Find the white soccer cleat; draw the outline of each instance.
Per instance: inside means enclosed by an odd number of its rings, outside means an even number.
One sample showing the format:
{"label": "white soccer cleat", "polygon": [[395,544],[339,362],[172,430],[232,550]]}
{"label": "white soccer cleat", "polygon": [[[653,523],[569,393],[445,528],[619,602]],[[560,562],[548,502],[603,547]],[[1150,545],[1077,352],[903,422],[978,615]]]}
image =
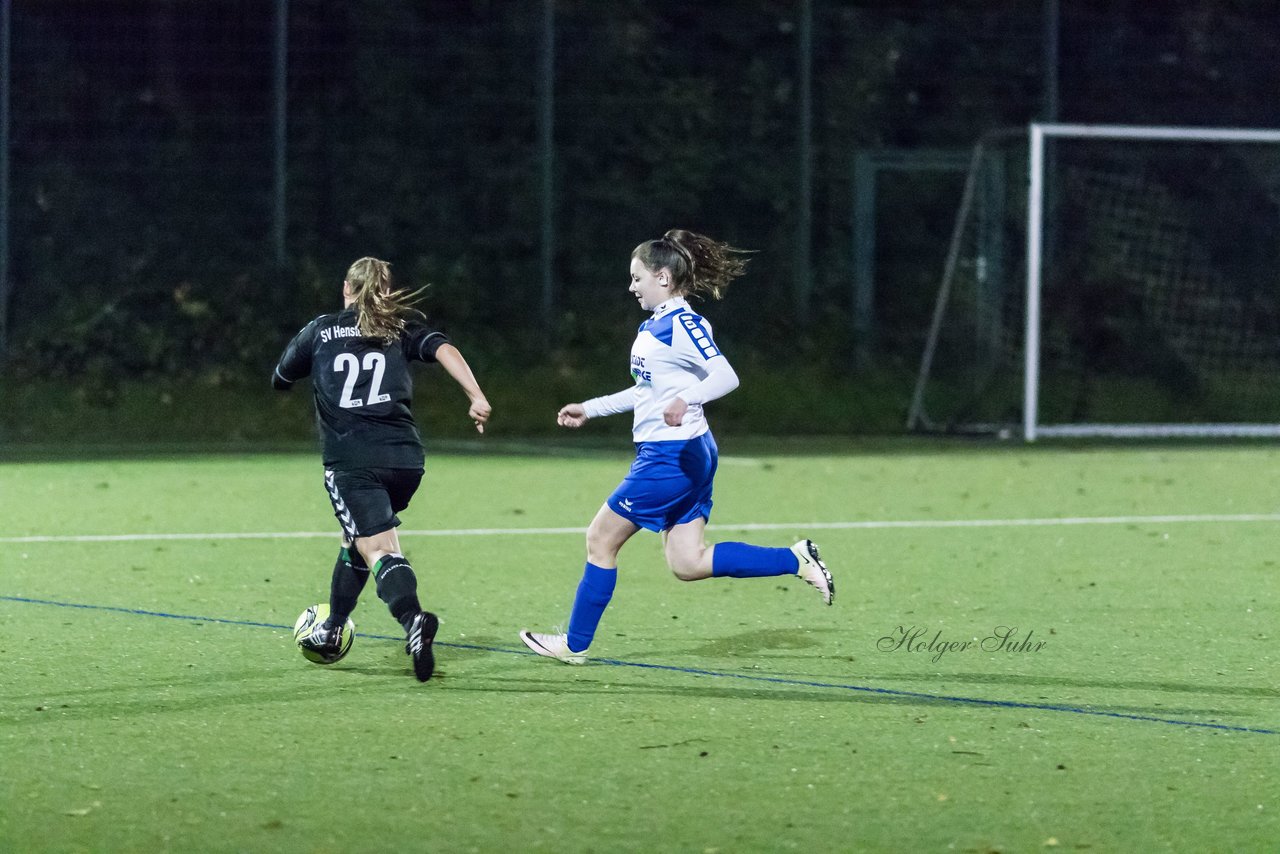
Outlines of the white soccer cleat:
{"label": "white soccer cleat", "polygon": [[553,634],[537,633],[522,629],[519,633],[520,638],[531,650],[539,655],[557,659],[567,664],[574,665],[583,665],[587,660],[586,651],[574,652],[569,649],[566,634]]}
{"label": "white soccer cleat", "polygon": [[835,592],[833,577],[820,557],[818,547],[810,539],[804,539],[793,545],[790,550],[797,556],[799,564],[797,573],[799,577],[817,589],[821,595],[825,604],[829,605],[833,603]]}

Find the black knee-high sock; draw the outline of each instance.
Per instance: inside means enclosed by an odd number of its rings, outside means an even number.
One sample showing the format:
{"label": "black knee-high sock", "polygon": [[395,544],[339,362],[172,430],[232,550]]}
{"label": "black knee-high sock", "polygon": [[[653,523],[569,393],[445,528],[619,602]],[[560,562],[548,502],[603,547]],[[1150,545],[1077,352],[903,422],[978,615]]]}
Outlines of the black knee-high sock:
{"label": "black knee-high sock", "polygon": [[393,617],[408,631],[414,616],[420,612],[421,608],[417,594],[417,584],[416,577],[410,564],[401,554],[389,554],[378,561],[375,574],[378,595],[388,606]]}
{"label": "black knee-high sock", "polygon": [[331,584],[329,624],[333,626],[343,626],[357,605],[358,599],[369,577],[369,571],[363,559],[353,547],[351,549],[342,548],[334,567]]}

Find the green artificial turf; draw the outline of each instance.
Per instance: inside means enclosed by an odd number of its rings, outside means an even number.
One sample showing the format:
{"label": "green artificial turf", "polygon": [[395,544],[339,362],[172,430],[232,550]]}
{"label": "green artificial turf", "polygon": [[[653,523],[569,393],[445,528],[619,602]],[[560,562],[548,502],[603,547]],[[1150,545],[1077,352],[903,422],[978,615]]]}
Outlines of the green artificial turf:
{"label": "green artificial turf", "polygon": [[664,566],[657,536],[642,532],[623,550],[618,587],[585,667],[573,668],[526,653],[515,632],[564,623],[583,562],[582,528],[628,467],[627,450],[514,449],[480,443],[430,457],[423,488],[403,518],[403,544],[419,575],[424,603],[441,615],[437,677],[423,685],[413,680],[398,628],[369,587],[354,615],[358,635],[350,656],[328,669],[303,661],[289,630],[304,607],[325,599],[338,541],[315,454],[98,456],[8,462],[0,466],[0,851],[116,852],[587,851],[1263,851],[1280,841],[1280,660],[1275,653],[1280,492],[1276,449],[1264,445],[1041,447],[909,443],[899,448],[725,441],[710,538],[781,546],[812,535],[834,572],[839,592],[831,609],[796,578],[678,582]]}

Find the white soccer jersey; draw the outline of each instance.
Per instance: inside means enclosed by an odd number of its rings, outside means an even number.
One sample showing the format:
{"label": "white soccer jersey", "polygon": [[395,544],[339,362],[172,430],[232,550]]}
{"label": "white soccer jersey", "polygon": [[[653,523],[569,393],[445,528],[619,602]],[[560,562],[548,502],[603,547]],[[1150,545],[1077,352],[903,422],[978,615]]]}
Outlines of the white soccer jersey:
{"label": "white soccer jersey", "polygon": [[[633,410],[633,439],[638,442],[687,440],[699,436],[708,430],[702,404],[726,394],[738,385],[737,375],[713,341],[710,323],[692,310],[685,298],[675,297],[659,305],[648,320],[641,324],[631,351],[631,371],[635,386],[617,394],[584,402],[587,416],[594,417]],[[663,414],[666,407],[678,396],[690,404],[681,425],[673,427],[665,424]]]}

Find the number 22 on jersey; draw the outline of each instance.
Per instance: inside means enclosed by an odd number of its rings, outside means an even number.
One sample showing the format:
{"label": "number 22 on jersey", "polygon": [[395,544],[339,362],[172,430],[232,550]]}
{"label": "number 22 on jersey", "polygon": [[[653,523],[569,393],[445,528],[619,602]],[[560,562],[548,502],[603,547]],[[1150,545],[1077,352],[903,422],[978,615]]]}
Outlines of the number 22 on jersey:
{"label": "number 22 on jersey", "polygon": [[333,367],[334,373],[346,373],[339,405],[342,408],[347,409],[388,402],[390,398],[389,394],[379,393],[386,366],[385,355],[379,352],[368,352],[363,357],[363,371],[373,373],[369,385],[367,401],[361,398],[353,398],[353,393],[361,381],[361,361],[352,353],[342,352],[335,357]]}

